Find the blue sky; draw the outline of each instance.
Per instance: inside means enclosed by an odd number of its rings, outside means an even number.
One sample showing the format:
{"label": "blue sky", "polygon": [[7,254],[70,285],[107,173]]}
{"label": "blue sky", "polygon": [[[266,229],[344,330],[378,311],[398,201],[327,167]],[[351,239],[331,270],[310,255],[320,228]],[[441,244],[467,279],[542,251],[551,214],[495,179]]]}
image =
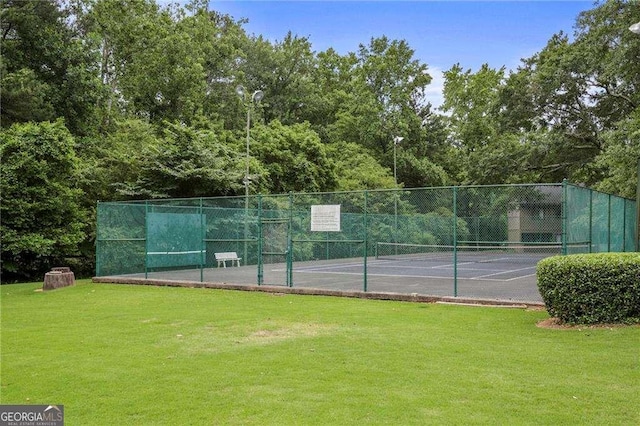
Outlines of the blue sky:
{"label": "blue sky", "polygon": [[582,11],[593,8],[593,1],[282,1],[246,1],[210,0],[210,9],[231,15],[236,19],[246,18],[250,21],[243,26],[249,34],[261,35],[272,41],[282,40],[288,31],[309,38],[313,49],[318,52],[332,47],[341,54],[357,51],[359,44],[367,44],[371,38],[385,35],[391,39],[404,39],[415,52],[415,58],[428,65],[433,80],[429,99],[437,106],[441,102],[442,72],[458,62],[465,69],[477,70],[484,62],[495,68],[503,66],[513,70],[519,63],[521,58],[529,57],[543,48],[550,37],[561,30],[572,35],[576,16]]}

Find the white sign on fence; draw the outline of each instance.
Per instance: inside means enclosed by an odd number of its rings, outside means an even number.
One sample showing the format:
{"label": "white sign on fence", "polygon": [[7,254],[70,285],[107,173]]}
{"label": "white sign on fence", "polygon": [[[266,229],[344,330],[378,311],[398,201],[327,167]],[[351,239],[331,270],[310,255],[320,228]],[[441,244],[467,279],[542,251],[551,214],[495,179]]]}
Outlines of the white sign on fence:
{"label": "white sign on fence", "polygon": [[340,205],[311,205],[311,231],[340,232]]}

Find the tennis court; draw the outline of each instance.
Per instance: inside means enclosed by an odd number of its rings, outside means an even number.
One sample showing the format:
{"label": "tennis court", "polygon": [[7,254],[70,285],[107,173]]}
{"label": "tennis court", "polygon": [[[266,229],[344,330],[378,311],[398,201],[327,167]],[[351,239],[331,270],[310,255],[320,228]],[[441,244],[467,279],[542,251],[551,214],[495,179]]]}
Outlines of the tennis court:
{"label": "tennis court", "polygon": [[[341,291],[364,291],[441,296],[456,296],[468,298],[541,302],[536,283],[536,262],[549,255],[537,248],[536,253],[515,251],[523,248],[475,248],[471,251],[461,250],[456,252],[456,263],[452,252],[428,253],[426,257],[412,253],[409,258],[405,255],[381,256],[367,258],[366,262],[361,258],[339,259],[295,262],[290,266],[286,263],[263,264],[261,281],[265,285]],[[145,274],[132,274],[127,276],[152,280],[195,281],[254,285],[257,280],[255,267],[251,266],[193,269],[149,272]],[[543,250],[558,250],[559,246],[545,246]],[[438,251],[446,247],[439,246]]]}
{"label": "tennis court", "polygon": [[[351,288],[358,283],[348,279],[349,276],[360,279],[360,286],[366,269],[367,283],[367,290],[374,291],[423,294],[443,296],[457,296],[481,298],[504,298],[516,300],[540,301],[536,281],[536,265],[539,260],[554,254],[560,254],[560,246],[526,247],[465,247],[455,251],[446,246],[426,246],[395,244],[385,245],[394,250],[393,254],[380,254],[367,260],[366,265],[362,259],[352,259],[344,261],[306,262],[293,266],[293,282],[299,286],[315,286],[320,281],[350,283]],[[408,249],[412,249],[410,254],[394,252]],[[415,249],[437,251],[417,253]]]}

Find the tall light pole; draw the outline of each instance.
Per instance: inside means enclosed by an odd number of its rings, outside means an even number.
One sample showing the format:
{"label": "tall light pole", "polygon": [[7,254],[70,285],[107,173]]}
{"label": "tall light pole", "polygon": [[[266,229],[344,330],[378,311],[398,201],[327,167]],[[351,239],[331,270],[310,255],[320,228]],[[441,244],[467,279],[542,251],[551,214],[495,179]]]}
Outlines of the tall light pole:
{"label": "tall light pole", "polygon": [[397,242],[397,231],[398,225],[397,221],[398,215],[397,210],[398,196],[397,189],[398,185],[397,174],[397,145],[405,138],[398,136],[393,136],[393,145],[394,167],[394,182],[396,186],[394,196],[394,242],[398,243]]}
{"label": "tall light pole", "polygon": [[[636,251],[640,251],[640,157],[637,164],[637,177],[636,200],[636,218],[635,247]],[[640,22],[630,25],[629,30],[634,33],[640,35]]]}
{"label": "tall light pole", "polygon": [[246,132],[246,170],[243,182],[245,189],[245,194],[248,203],[250,176],[249,178],[250,153],[250,130],[251,114],[254,103],[258,103],[263,99],[264,95],[263,91],[259,90],[254,91],[247,103],[247,94],[243,86],[240,85],[236,87],[236,92],[241,98],[247,109]]}
{"label": "tall light pole", "polygon": [[397,146],[404,138],[399,136],[395,136],[394,138],[393,136],[393,142],[394,168],[394,182],[397,188],[398,183],[397,178],[397,156],[396,149],[397,151]]}
{"label": "tall light pole", "polygon": [[258,103],[264,96],[263,91],[259,90],[254,91],[249,100],[247,95],[248,95],[243,86],[240,85],[236,87],[236,92],[247,109],[246,132],[246,168],[243,182],[245,189],[245,209],[244,244],[244,261],[247,265],[248,259],[248,222],[249,201],[250,167],[250,134],[251,112],[255,103]]}

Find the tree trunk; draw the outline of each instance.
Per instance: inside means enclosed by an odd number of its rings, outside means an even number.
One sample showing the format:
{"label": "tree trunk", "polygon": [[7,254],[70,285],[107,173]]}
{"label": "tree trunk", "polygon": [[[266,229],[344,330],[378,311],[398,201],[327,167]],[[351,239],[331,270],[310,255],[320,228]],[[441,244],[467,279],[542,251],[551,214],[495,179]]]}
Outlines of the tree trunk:
{"label": "tree trunk", "polygon": [[49,272],[45,274],[44,281],[43,290],[49,290],[67,286],[74,285],[75,279],[74,273],[70,271],[70,268],[66,267],[55,267]]}

